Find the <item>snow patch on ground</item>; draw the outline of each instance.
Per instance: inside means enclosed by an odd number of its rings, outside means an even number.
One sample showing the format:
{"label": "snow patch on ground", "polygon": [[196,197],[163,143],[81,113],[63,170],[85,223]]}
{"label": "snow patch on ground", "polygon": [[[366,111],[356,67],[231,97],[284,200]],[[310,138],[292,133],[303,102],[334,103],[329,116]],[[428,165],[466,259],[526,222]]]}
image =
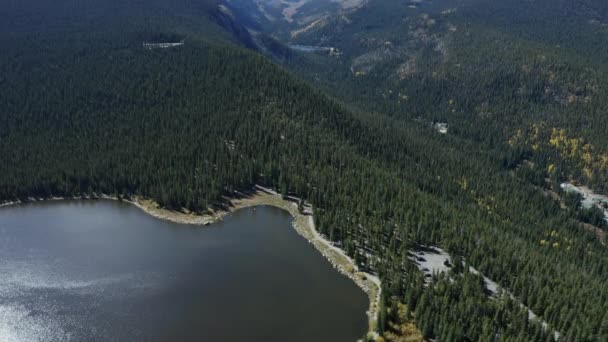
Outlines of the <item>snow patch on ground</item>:
{"label": "snow patch on ground", "polygon": [[585,208],[590,208],[594,206],[598,207],[604,211],[605,220],[608,222],[608,196],[597,194],[587,187],[585,186],[576,186],[568,182],[560,184],[560,186],[564,191],[569,192],[569,191],[577,193],[581,195],[582,197],[581,205]]}
{"label": "snow patch on ground", "polygon": [[184,41],[180,41],[182,42],[176,42],[156,43],[148,43],[144,42],[143,45],[144,48],[149,50],[154,49],[163,49],[177,47],[184,45]]}
{"label": "snow patch on ground", "polygon": [[[422,246],[418,251],[408,253],[409,258],[424,274],[428,282],[433,275],[437,275],[441,273],[445,273],[447,274],[451,267],[452,261],[449,253],[440,248],[432,246]],[[491,297],[495,297],[499,291],[500,286],[495,282],[482,274],[470,265],[469,272],[481,276],[484,280],[486,289],[490,292]],[[540,322],[544,330],[549,329],[548,324],[522,303],[519,304],[528,311],[528,319]],[[506,290],[502,290],[511,298],[516,301],[518,301],[516,297]],[[554,331],[554,336],[557,340],[560,336],[560,332]]]}

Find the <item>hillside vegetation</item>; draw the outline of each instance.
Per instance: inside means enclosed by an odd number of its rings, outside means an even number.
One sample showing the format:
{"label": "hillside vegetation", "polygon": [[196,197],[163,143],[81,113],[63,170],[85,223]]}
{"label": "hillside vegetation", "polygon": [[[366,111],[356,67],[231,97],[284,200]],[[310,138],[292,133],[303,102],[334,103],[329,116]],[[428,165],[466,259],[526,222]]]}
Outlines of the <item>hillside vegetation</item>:
{"label": "hillside vegetation", "polygon": [[[591,234],[582,229],[575,210],[562,209],[559,202],[542,191],[546,176],[556,182],[570,174],[601,188],[604,171],[605,139],[599,126],[604,115],[603,63],[579,58],[575,48],[562,52],[549,39],[539,42],[481,22],[468,21],[462,10],[441,15],[444,9],[404,15],[385,1],[367,3],[392,14],[383,21],[368,12],[353,12],[350,22],[325,42],[342,50],[342,57],[316,55],[295,57],[282,66],[263,56],[229,10],[220,10],[219,3],[179,2],[94,2],[100,12],[64,1],[74,19],[67,24],[62,17],[42,28],[36,24],[37,2],[27,3],[1,33],[0,77],[0,201],[100,193],[150,197],[167,208],[200,212],[226,204],[224,197],[259,183],[312,202],[319,231],[345,250],[365,270],[378,274],[385,289],[377,327],[372,327],[388,339],[416,332],[412,320],[424,337],[445,341],[537,341],[554,339],[556,330],[564,341],[596,341],[608,338],[608,250]],[[407,254],[428,244],[440,246],[514,295],[489,297],[481,277],[457,266],[451,273],[426,280]],[[143,42],[180,38],[186,44],[168,49],[144,49]],[[430,124],[435,121],[448,121],[449,134],[439,134]],[[520,304],[527,306],[549,325],[544,330]],[[359,58],[360,75],[351,71],[352,62]],[[587,162],[591,171],[576,171]],[[416,61],[413,69],[406,64],[412,57]],[[391,31],[391,38],[377,36]]]}

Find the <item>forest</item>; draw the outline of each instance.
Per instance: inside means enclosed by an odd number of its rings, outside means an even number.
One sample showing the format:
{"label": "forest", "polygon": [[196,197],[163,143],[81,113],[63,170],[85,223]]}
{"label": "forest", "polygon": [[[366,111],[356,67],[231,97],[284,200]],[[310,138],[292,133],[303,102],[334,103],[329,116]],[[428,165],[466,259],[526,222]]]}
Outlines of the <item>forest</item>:
{"label": "forest", "polygon": [[[372,86],[357,86],[361,79],[322,79],[317,83],[302,74],[321,61],[295,58],[283,65],[242,43],[235,26],[219,19],[214,6],[196,7],[198,16],[191,15],[196,2],[184,0],[167,14],[168,1],[154,0],[141,12],[139,2],[103,3],[122,8],[119,15],[107,19],[108,8],[94,12],[66,2],[75,17],[71,24],[38,26],[37,21],[5,24],[0,38],[0,201],[99,194],[150,197],[166,208],[202,212],[225,203],[222,198],[259,183],[304,198],[314,206],[316,228],[355,259],[360,267],[379,276],[384,288],[376,331],[388,339],[399,333],[399,325],[412,320],[425,338],[443,341],[551,341],[559,331],[560,341],[600,341],[608,339],[608,250],[582,223],[607,227],[592,214],[580,210],[579,200],[559,191],[559,182],[572,177],[600,190],[606,190],[606,145],[601,124],[606,103],[600,85],[606,82],[603,65],[583,75],[575,56],[549,49],[545,59],[530,63],[531,73],[520,73],[521,63],[488,63],[494,58],[512,61],[538,53],[539,46],[523,39],[491,44],[509,33],[488,30],[480,35],[454,35],[452,45],[470,47],[452,51],[454,64],[467,59],[461,70],[442,63],[435,76],[422,72],[396,85],[408,93],[407,110],[395,101],[372,99],[372,88],[385,86],[385,77],[370,75]],[[514,295],[488,296],[481,277],[456,264],[449,273],[426,279],[408,257],[408,253],[424,246],[440,246],[466,266],[470,265]],[[165,49],[143,49],[143,40],[183,36],[184,46]],[[554,98],[572,88],[578,97],[593,96],[567,107]],[[546,94],[546,76],[560,70],[555,94]],[[450,134],[438,134],[429,122],[447,120]],[[544,329],[520,304],[525,305],[548,324]],[[31,11],[23,6],[18,12],[26,19]],[[344,85],[329,91],[333,81]]]}

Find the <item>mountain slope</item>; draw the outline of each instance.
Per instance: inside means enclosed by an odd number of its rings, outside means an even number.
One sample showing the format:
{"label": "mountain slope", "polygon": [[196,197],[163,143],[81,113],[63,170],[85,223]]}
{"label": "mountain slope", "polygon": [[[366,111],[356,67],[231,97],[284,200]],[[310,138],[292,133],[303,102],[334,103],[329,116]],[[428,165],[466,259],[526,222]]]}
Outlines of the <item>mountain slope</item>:
{"label": "mountain slope", "polygon": [[[315,15],[325,18],[312,24],[296,21],[272,28],[274,34],[288,44],[324,47],[319,52],[298,54],[306,60],[288,64],[291,69],[324,87],[328,92],[348,103],[368,111],[380,112],[400,119],[447,123],[451,133],[476,142],[507,150],[519,155],[512,165],[516,165],[524,159],[532,159],[544,172],[552,165],[557,166],[554,177],[558,179],[575,179],[601,191],[607,191],[608,165],[604,160],[608,154],[604,130],[608,65],[605,41],[608,37],[605,3],[592,0],[572,2],[534,1],[517,1],[493,2],[469,0],[432,2],[402,2],[371,0],[351,10],[336,12],[320,7]],[[582,157],[586,152],[581,149],[573,159],[550,143],[554,128],[592,151],[593,158]],[[541,128],[542,141],[534,141],[530,132]],[[515,143],[520,130],[528,136]]]}
{"label": "mountain slope", "polygon": [[[394,4],[386,2],[374,13],[393,13],[382,20],[354,9],[326,42],[339,43],[342,56],[314,54],[298,59],[299,65],[285,64],[298,72],[338,68],[334,74],[318,73],[306,82],[250,49],[232,4],[156,1],[155,2],[62,2],[69,10],[40,23],[37,14],[52,8],[28,8],[2,32],[3,49],[0,53],[0,186],[0,200],[98,193],[148,196],[168,208],[203,212],[210,207],[225,205],[222,197],[259,183],[308,199],[314,206],[317,229],[342,248],[364,269],[381,276],[384,292],[377,331],[386,336],[399,332],[401,325],[413,319],[427,338],[450,340],[550,340],[558,330],[566,340],[600,340],[608,336],[607,293],[608,251],[575,220],[577,213],[560,208],[560,203],[533,187],[505,162],[521,157],[499,143],[503,137],[488,125],[500,115],[470,117],[465,109],[477,108],[479,97],[489,90],[487,111],[492,112],[508,103],[535,108],[526,101],[514,101],[502,82],[512,69],[491,63],[492,59],[517,60],[518,54],[508,55],[509,45],[490,54],[472,54],[465,49],[450,50],[462,45],[480,47],[509,33],[491,30],[470,38],[477,24],[458,29],[446,44],[449,58],[442,61],[436,48],[452,20],[414,14],[394,29],[385,24],[404,21]],[[488,297],[481,277],[454,266],[449,274],[426,279],[409,257],[411,252],[428,245],[441,246],[515,295]],[[424,64],[409,78],[395,81],[390,77],[402,62],[402,45]],[[351,61],[376,50],[362,67],[371,67],[366,75],[353,75]],[[436,132],[429,122],[447,118],[450,124],[447,136]],[[181,41],[185,44],[167,48],[144,48],[142,42],[161,43]],[[339,85],[329,93],[339,97],[341,104],[313,87],[317,85]],[[524,304],[549,324],[545,329],[518,304]],[[538,45],[515,40],[518,51],[537,51]],[[547,105],[535,86],[525,95]],[[394,106],[396,96],[409,95],[407,107]],[[469,75],[475,70],[490,74],[484,83]],[[452,63],[472,58],[472,62],[457,69]],[[383,33],[391,32],[392,46],[385,44]],[[402,303],[410,309],[404,316],[397,313]],[[316,12],[313,1],[301,11]],[[377,113],[360,110],[376,106]],[[397,85],[408,91],[399,93]]]}

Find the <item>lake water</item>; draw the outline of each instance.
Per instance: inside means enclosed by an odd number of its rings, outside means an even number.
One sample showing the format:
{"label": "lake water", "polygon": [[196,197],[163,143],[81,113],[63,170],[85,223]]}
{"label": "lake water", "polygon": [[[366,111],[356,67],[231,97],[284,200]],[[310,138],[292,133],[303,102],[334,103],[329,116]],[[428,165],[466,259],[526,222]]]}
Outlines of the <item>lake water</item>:
{"label": "lake water", "polygon": [[271,207],[245,208],[227,217],[223,222],[205,227],[182,225],[158,220],[127,204],[109,200],[35,203],[0,209],[0,341],[328,341],[354,341],[366,332],[368,298],[352,281],[337,272],[310,244],[297,234],[291,226],[292,219],[287,212]]}

